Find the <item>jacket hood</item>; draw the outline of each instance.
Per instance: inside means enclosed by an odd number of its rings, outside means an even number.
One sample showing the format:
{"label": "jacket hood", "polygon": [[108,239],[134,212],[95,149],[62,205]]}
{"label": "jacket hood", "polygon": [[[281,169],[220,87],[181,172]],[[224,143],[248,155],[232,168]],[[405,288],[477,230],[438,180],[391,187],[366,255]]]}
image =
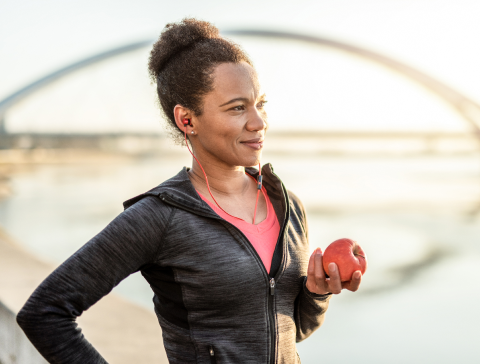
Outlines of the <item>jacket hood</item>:
{"label": "jacket hood", "polygon": [[[128,200],[123,203],[124,209],[128,208],[145,197],[150,196],[155,196],[174,204],[178,207],[186,209],[200,214],[218,218],[218,215],[201,198],[196,191],[188,176],[189,167],[184,167],[178,174],[162,183],[156,187],[142,194]],[[279,178],[274,174],[272,165],[268,163],[262,167],[263,184],[273,205],[279,220],[283,220],[288,203],[288,199],[285,188]],[[248,167],[244,170],[255,179],[258,175],[258,171],[256,168]]]}

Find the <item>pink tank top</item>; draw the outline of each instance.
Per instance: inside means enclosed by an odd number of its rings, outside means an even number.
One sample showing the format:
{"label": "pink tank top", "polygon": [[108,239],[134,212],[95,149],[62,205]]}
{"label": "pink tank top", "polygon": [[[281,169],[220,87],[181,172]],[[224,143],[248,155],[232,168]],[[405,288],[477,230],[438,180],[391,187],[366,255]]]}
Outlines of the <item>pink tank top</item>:
{"label": "pink tank top", "polygon": [[255,225],[254,225],[243,220],[234,218],[226,214],[214,203],[206,199],[201,193],[197,191],[200,196],[218,215],[241,230],[253,246],[260,257],[267,271],[270,272],[272,259],[279,233],[280,227],[275,212],[264,187],[261,188],[267,204],[267,217],[261,222]]}

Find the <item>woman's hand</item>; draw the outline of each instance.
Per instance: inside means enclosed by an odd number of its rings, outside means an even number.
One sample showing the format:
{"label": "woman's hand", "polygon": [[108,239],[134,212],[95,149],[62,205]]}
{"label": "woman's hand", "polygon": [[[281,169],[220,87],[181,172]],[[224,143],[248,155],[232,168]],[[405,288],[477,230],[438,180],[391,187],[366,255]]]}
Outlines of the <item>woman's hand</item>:
{"label": "woman's hand", "polygon": [[328,267],[328,274],[330,278],[327,279],[323,268],[323,255],[321,250],[318,247],[312,254],[309,260],[306,287],[311,293],[322,294],[329,294],[327,293],[339,294],[343,288],[354,292],[357,291],[361,282],[362,276],[361,271],[354,271],[351,281],[341,282],[338,269],[335,263],[330,263]]}

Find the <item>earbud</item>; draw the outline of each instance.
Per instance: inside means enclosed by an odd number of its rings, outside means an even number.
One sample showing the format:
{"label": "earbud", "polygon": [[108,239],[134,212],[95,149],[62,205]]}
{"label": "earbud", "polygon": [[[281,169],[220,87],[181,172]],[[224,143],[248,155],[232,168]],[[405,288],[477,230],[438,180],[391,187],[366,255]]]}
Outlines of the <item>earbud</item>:
{"label": "earbud", "polygon": [[183,118],[183,123],[185,127],[188,125],[192,126],[191,125],[190,119],[185,118],[184,120]]}

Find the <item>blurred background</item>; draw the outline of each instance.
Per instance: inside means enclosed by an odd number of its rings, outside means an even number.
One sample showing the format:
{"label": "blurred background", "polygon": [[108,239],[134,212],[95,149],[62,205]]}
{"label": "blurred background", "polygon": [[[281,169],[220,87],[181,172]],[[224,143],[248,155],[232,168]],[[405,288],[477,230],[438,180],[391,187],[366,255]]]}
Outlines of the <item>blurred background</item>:
{"label": "blurred background", "polygon": [[[480,2],[473,0],[437,0],[241,1],[115,1],[3,0],[0,5],[0,227],[40,258],[59,265],[122,211],[122,202],[157,185],[191,163],[187,150],[173,144],[165,133],[155,94],[147,73],[147,61],[151,45],[166,24],[190,16],[213,22],[226,36],[241,44],[253,59],[268,99],[269,126],[262,163],[271,163],[288,188],[297,194],[307,206],[311,249],[325,246],[341,237],[356,239],[368,254],[369,266],[360,291],[333,296],[324,326],[297,347],[303,363],[452,363],[476,363],[480,361],[479,337],[480,273],[480,82]],[[134,273],[113,291],[151,310],[153,293],[140,275]]]}

